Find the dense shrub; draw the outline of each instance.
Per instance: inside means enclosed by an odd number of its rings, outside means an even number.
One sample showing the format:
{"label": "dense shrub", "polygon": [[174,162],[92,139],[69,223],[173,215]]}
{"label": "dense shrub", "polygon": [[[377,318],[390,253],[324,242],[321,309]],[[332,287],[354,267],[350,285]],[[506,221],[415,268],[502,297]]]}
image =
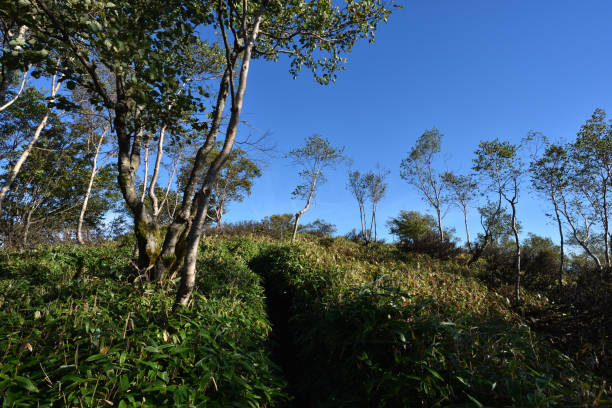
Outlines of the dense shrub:
{"label": "dense shrub", "polygon": [[[286,213],[288,214],[276,214],[264,217],[261,221],[241,221],[233,223],[225,223],[221,229],[208,226],[206,232],[211,235],[236,236],[266,237],[278,240],[287,240],[291,238],[294,226],[295,215]],[[302,234],[306,234],[318,237],[330,237],[336,230],[335,225],[316,218],[313,222],[298,225],[298,233]]]}
{"label": "dense shrub", "polygon": [[453,231],[444,231],[441,239],[439,233],[436,229],[437,225],[433,217],[421,214],[415,211],[401,211],[398,217],[391,219],[388,223],[391,234],[395,235],[398,239],[398,245],[401,251],[422,253],[442,259],[446,259],[457,254],[456,242],[453,236]]}
{"label": "dense shrub", "polygon": [[269,324],[266,316],[262,291],[258,276],[252,273],[241,260],[220,252],[200,260],[198,287],[192,306],[175,314],[169,313],[174,289],[132,284],[123,278],[128,268],[130,246],[95,248],[56,247],[25,254],[6,254],[0,264],[0,347],[0,394],[3,406],[120,406],[190,406],[247,407],[271,405],[284,401],[283,382],[270,358],[268,347]]}

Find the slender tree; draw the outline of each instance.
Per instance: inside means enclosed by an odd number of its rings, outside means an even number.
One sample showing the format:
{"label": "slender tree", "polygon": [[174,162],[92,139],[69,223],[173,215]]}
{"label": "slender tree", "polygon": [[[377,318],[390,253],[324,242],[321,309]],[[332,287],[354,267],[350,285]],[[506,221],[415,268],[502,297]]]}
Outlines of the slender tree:
{"label": "slender tree", "polygon": [[468,175],[457,175],[451,172],[445,172],[442,176],[442,180],[445,185],[446,201],[455,205],[461,210],[464,218],[464,224],[466,235],[466,243],[469,251],[473,251],[470,235],[468,220],[468,213],[470,205],[475,201],[478,189],[478,185],[472,177]]}
{"label": "slender tree", "polygon": [[227,210],[229,203],[234,202],[240,202],[244,200],[245,196],[250,194],[254,179],[261,176],[261,169],[255,162],[248,157],[247,152],[238,147],[232,150],[225,166],[218,175],[215,182],[213,191],[214,197],[214,204],[211,212],[215,215],[211,219],[217,223],[217,230],[222,230],[222,219]]}
{"label": "slender tree", "polygon": [[372,240],[372,231],[373,233],[373,240],[377,242],[377,232],[376,213],[379,202],[383,199],[386,193],[388,184],[385,180],[390,173],[391,172],[378,166],[375,171],[369,172],[364,175],[364,183],[367,189],[367,196],[371,204],[372,215],[371,213],[370,229],[368,235],[369,240]]}
{"label": "slender tree", "polygon": [[367,222],[366,218],[365,203],[367,192],[367,186],[364,178],[358,170],[350,171],[349,169],[348,176],[347,189],[353,196],[356,200],[358,204],[360,219],[361,236],[366,237]]}
{"label": "slender tree", "polygon": [[299,175],[302,181],[292,193],[293,198],[306,201],[304,208],[299,211],[295,214],[295,218],[293,232],[291,242],[294,242],[298,231],[299,220],[310,207],[315,196],[317,188],[325,182],[326,178],[323,172],[327,167],[334,167],[337,163],[343,159],[342,155],[344,148],[334,148],[327,139],[315,134],[306,138],[304,146],[294,149],[289,152],[288,156],[299,169]]}
{"label": "slender tree", "polygon": [[418,138],[416,143],[409,153],[407,158],[401,161],[401,165],[400,176],[410,184],[412,184],[423,196],[425,200],[434,210],[436,215],[439,240],[442,241],[444,237],[442,224],[442,220],[445,202],[444,203],[443,189],[444,185],[441,180],[440,176],[434,168],[434,164],[435,156],[441,152],[441,143],[443,135],[435,128],[427,130]]}
{"label": "slender tree", "polygon": [[610,186],[612,182],[612,124],[606,122],[606,112],[600,109],[596,109],[592,116],[581,128],[577,135],[576,141],[572,144],[570,152],[571,160],[571,177],[574,190],[580,202],[589,206],[588,210],[599,225],[602,236],[604,264],[608,269],[611,265],[610,248],[611,244],[610,221]]}
{"label": "slender tree", "polygon": [[531,162],[530,167],[531,179],[533,187],[552,204],[554,214],[554,218],[557,224],[560,241],[560,253],[558,277],[558,288],[562,288],[565,255],[564,252],[564,237],[562,217],[563,210],[562,203],[563,197],[568,185],[568,179],[566,175],[568,170],[568,159],[567,152],[562,145],[547,143],[545,150],[541,156],[536,158]]}
{"label": "slender tree", "polygon": [[[52,114],[50,105],[45,114],[34,131],[28,143],[25,147],[20,156],[13,166],[6,177],[2,186],[0,189],[0,210],[1,210],[3,201],[7,194],[25,161],[26,161],[42,132],[47,125]],[[54,102],[61,84],[57,73],[53,75],[51,82],[50,103]]]}
{"label": "slender tree", "polygon": [[499,201],[503,197],[511,209],[510,227],[513,232],[515,240],[515,266],[516,270],[515,281],[515,300],[520,302],[520,290],[521,268],[520,264],[521,250],[517,217],[517,207],[524,166],[519,154],[520,146],[496,140],[481,142],[476,152],[473,169],[481,175],[483,181],[497,194]]}

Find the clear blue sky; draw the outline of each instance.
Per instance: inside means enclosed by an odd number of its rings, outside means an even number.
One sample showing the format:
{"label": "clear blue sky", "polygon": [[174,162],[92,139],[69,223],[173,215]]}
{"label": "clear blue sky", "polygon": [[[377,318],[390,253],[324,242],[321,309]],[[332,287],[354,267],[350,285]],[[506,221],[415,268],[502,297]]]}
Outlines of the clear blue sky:
{"label": "clear blue sky", "polygon": [[[440,168],[468,172],[475,148],[481,140],[497,138],[517,142],[530,130],[540,131],[551,138],[571,139],[597,106],[612,114],[612,4],[609,0],[593,1],[446,1],[408,1],[378,30],[375,44],[360,43],[348,57],[348,65],[335,84],[324,87],[316,84],[306,71],[295,81],[288,72],[286,61],[274,63],[255,61],[252,65],[242,119],[258,129],[268,131],[282,153],[299,146],[308,134],[324,134],[334,145],[346,147],[346,154],[353,159],[355,169],[367,171],[379,163],[391,170],[387,196],[379,206],[379,231],[389,240],[384,222],[402,209],[428,211],[419,194],[399,177],[399,164],[420,134],[435,125],[444,135],[443,151],[448,160]],[[278,155],[266,165],[262,179],[256,181],[252,195],[242,203],[231,205],[225,220],[260,219],[267,215],[297,211],[303,203],[290,199],[290,193],[298,182],[297,173],[287,160]],[[304,223],[320,217],[337,225],[339,235],[359,226],[357,205],[345,188],[347,176],[344,165],[327,174],[329,180],[319,191],[316,203],[303,217]],[[555,230],[545,218],[545,204],[524,192],[519,203],[518,215],[526,231],[556,237]],[[461,215],[454,210],[445,217],[445,225],[454,225],[462,237]],[[475,216],[470,227],[475,234],[479,227]],[[243,126],[243,136],[250,130]]]}

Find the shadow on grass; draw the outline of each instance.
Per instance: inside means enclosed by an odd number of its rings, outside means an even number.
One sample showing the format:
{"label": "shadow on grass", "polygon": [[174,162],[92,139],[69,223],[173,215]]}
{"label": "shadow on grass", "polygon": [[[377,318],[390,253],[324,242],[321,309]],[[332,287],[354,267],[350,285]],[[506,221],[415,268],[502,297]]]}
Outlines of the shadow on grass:
{"label": "shadow on grass", "polygon": [[[312,269],[290,246],[272,247],[250,261],[249,267],[263,278],[267,300],[268,315],[272,323],[275,346],[273,357],[285,372],[294,407],[339,407],[460,406],[519,406],[580,405],[581,401],[596,397],[597,392],[572,386],[578,375],[568,358],[555,350],[541,345],[527,327],[512,324],[500,318],[452,314],[453,305],[435,304],[435,299],[418,299],[393,287],[387,287],[379,282],[354,288],[339,288],[330,276]],[[443,310],[444,316],[432,310]]]}

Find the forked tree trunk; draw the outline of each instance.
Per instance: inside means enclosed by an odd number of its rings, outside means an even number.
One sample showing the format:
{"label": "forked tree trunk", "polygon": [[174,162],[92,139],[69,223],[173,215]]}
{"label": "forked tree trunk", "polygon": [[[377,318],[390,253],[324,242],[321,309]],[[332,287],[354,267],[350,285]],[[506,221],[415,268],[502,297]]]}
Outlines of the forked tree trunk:
{"label": "forked tree trunk", "polygon": [[[264,8],[261,8],[256,19],[253,29],[248,39],[246,39],[237,89],[232,99],[231,114],[226,131],[225,141],[222,149],[209,168],[200,191],[203,196],[199,201],[194,221],[190,228],[187,238],[184,262],[181,272],[181,280],[173,309],[175,310],[180,306],[187,306],[195,285],[196,263],[199,243],[202,232],[203,223],[206,217],[210,195],[219,171],[226,162],[233,147],[237,131],[245,93],[253,46],[258,34]],[[227,66],[232,67],[229,57]]]}
{"label": "forked tree trunk", "polygon": [[133,137],[127,131],[128,99],[125,90],[122,77],[116,76],[116,83],[117,101],[115,105],[115,115],[114,124],[119,146],[118,157],[118,183],[125,201],[134,218],[134,227],[138,256],[136,263],[140,273],[147,279],[159,255],[159,250],[161,246],[160,227],[156,218],[139,197],[135,187],[136,175],[141,159],[140,155],[143,139],[141,132],[137,132]]}
{"label": "forked tree trunk", "polygon": [[217,137],[223,116],[224,109],[229,95],[230,76],[233,66],[228,66],[225,71],[221,80],[212,122],[205,143],[198,149],[190,175],[183,194],[181,207],[168,228],[159,257],[152,272],[153,280],[161,281],[178,270],[183,257],[176,250],[186,245],[187,234],[192,222],[192,212],[197,209],[198,194],[194,195],[197,184],[204,169],[207,156],[213,147]]}
{"label": "forked tree trunk", "polygon": [[304,208],[295,214],[295,219],[292,237],[291,239],[291,243],[295,242],[297,234],[299,222],[300,219],[303,215],[310,207],[316,186],[318,174],[315,174],[311,187],[307,202]]}

